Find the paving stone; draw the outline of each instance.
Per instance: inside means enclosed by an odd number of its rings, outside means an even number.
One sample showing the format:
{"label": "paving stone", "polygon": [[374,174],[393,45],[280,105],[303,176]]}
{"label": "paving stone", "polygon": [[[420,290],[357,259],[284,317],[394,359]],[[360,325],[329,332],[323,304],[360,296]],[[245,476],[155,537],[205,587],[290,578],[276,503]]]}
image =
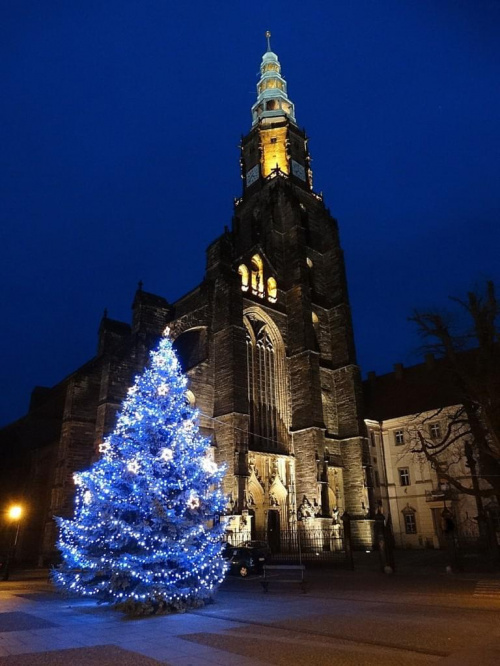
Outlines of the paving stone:
{"label": "paving stone", "polygon": [[27,654],[12,655],[0,658],[0,666],[118,666],[157,666],[168,662],[158,660],[111,645],[100,646],[40,652]]}
{"label": "paving stone", "polygon": [[14,611],[0,613],[0,633],[7,632],[14,632],[35,629],[54,627],[59,625],[34,615],[32,615],[24,612]]}

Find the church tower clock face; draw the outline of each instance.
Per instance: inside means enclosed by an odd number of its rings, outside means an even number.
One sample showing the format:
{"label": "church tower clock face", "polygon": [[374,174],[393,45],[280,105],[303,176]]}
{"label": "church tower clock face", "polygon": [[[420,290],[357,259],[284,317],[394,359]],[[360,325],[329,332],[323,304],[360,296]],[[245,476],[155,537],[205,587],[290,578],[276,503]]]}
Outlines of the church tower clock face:
{"label": "church tower clock face", "polygon": [[291,161],[292,170],[292,174],[301,180],[305,182],[306,180],[306,174],[304,166],[294,160]]}
{"label": "church tower clock face", "polygon": [[250,187],[253,183],[257,181],[259,177],[259,165],[257,164],[247,172],[246,177],[246,187]]}

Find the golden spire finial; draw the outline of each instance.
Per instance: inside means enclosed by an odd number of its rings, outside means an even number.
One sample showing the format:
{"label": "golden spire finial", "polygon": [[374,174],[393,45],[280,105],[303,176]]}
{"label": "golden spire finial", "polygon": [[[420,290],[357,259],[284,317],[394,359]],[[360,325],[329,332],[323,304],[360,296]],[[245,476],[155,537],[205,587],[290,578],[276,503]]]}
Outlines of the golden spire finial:
{"label": "golden spire finial", "polygon": [[267,41],[267,50],[269,53],[272,49],[271,48],[270,40],[271,36],[271,33],[268,29],[265,34]]}

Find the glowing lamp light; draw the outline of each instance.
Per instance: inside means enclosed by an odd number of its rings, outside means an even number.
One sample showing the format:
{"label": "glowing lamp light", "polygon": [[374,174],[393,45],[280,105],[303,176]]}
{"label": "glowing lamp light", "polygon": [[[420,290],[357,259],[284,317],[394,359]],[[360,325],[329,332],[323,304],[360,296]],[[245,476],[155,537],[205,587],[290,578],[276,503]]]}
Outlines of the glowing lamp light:
{"label": "glowing lamp light", "polygon": [[23,514],[23,510],[21,506],[19,505],[13,505],[9,508],[8,513],[8,517],[12,520],[19,520]]}
{"label": "glowing lamp light", "polygon": [[83,500],[85,504],[89,505],[92,499],[92,493],[88,490],[84,493],[83,498]]}
{"label": "glowing lamp light", "polygon": [[164,337],[168,337],[170,334],[170,330],[171,330],[169,326],[167,325],[163,331],[163,335]]}

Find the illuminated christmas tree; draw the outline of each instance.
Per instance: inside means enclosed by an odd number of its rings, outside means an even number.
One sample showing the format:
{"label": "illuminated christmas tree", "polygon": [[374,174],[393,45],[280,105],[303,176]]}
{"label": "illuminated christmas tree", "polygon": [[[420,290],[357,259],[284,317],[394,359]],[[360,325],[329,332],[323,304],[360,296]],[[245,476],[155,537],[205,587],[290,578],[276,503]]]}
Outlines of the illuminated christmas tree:
{"label": "illuminated christmas tree", "polygon": [[222,527],[218,519],[227,502],[220,488],[224,471],[211,458],[210,442],[199,434],[196,411],[188,404],[185,396],[187,380],[182,373],[167,332],[155,351],[151,352],[149,365],[129,390],[113,432],[100,447],[102,457],[87,471],[75,474],[76,494],[75,514],[72,520],[56,518],[60,532],[58,545],[64,562],[53,573],[54,582],[71,592],[111,602],[131,613],[148,613],[200,605],[223,579],[226,567],[221,551]]}

